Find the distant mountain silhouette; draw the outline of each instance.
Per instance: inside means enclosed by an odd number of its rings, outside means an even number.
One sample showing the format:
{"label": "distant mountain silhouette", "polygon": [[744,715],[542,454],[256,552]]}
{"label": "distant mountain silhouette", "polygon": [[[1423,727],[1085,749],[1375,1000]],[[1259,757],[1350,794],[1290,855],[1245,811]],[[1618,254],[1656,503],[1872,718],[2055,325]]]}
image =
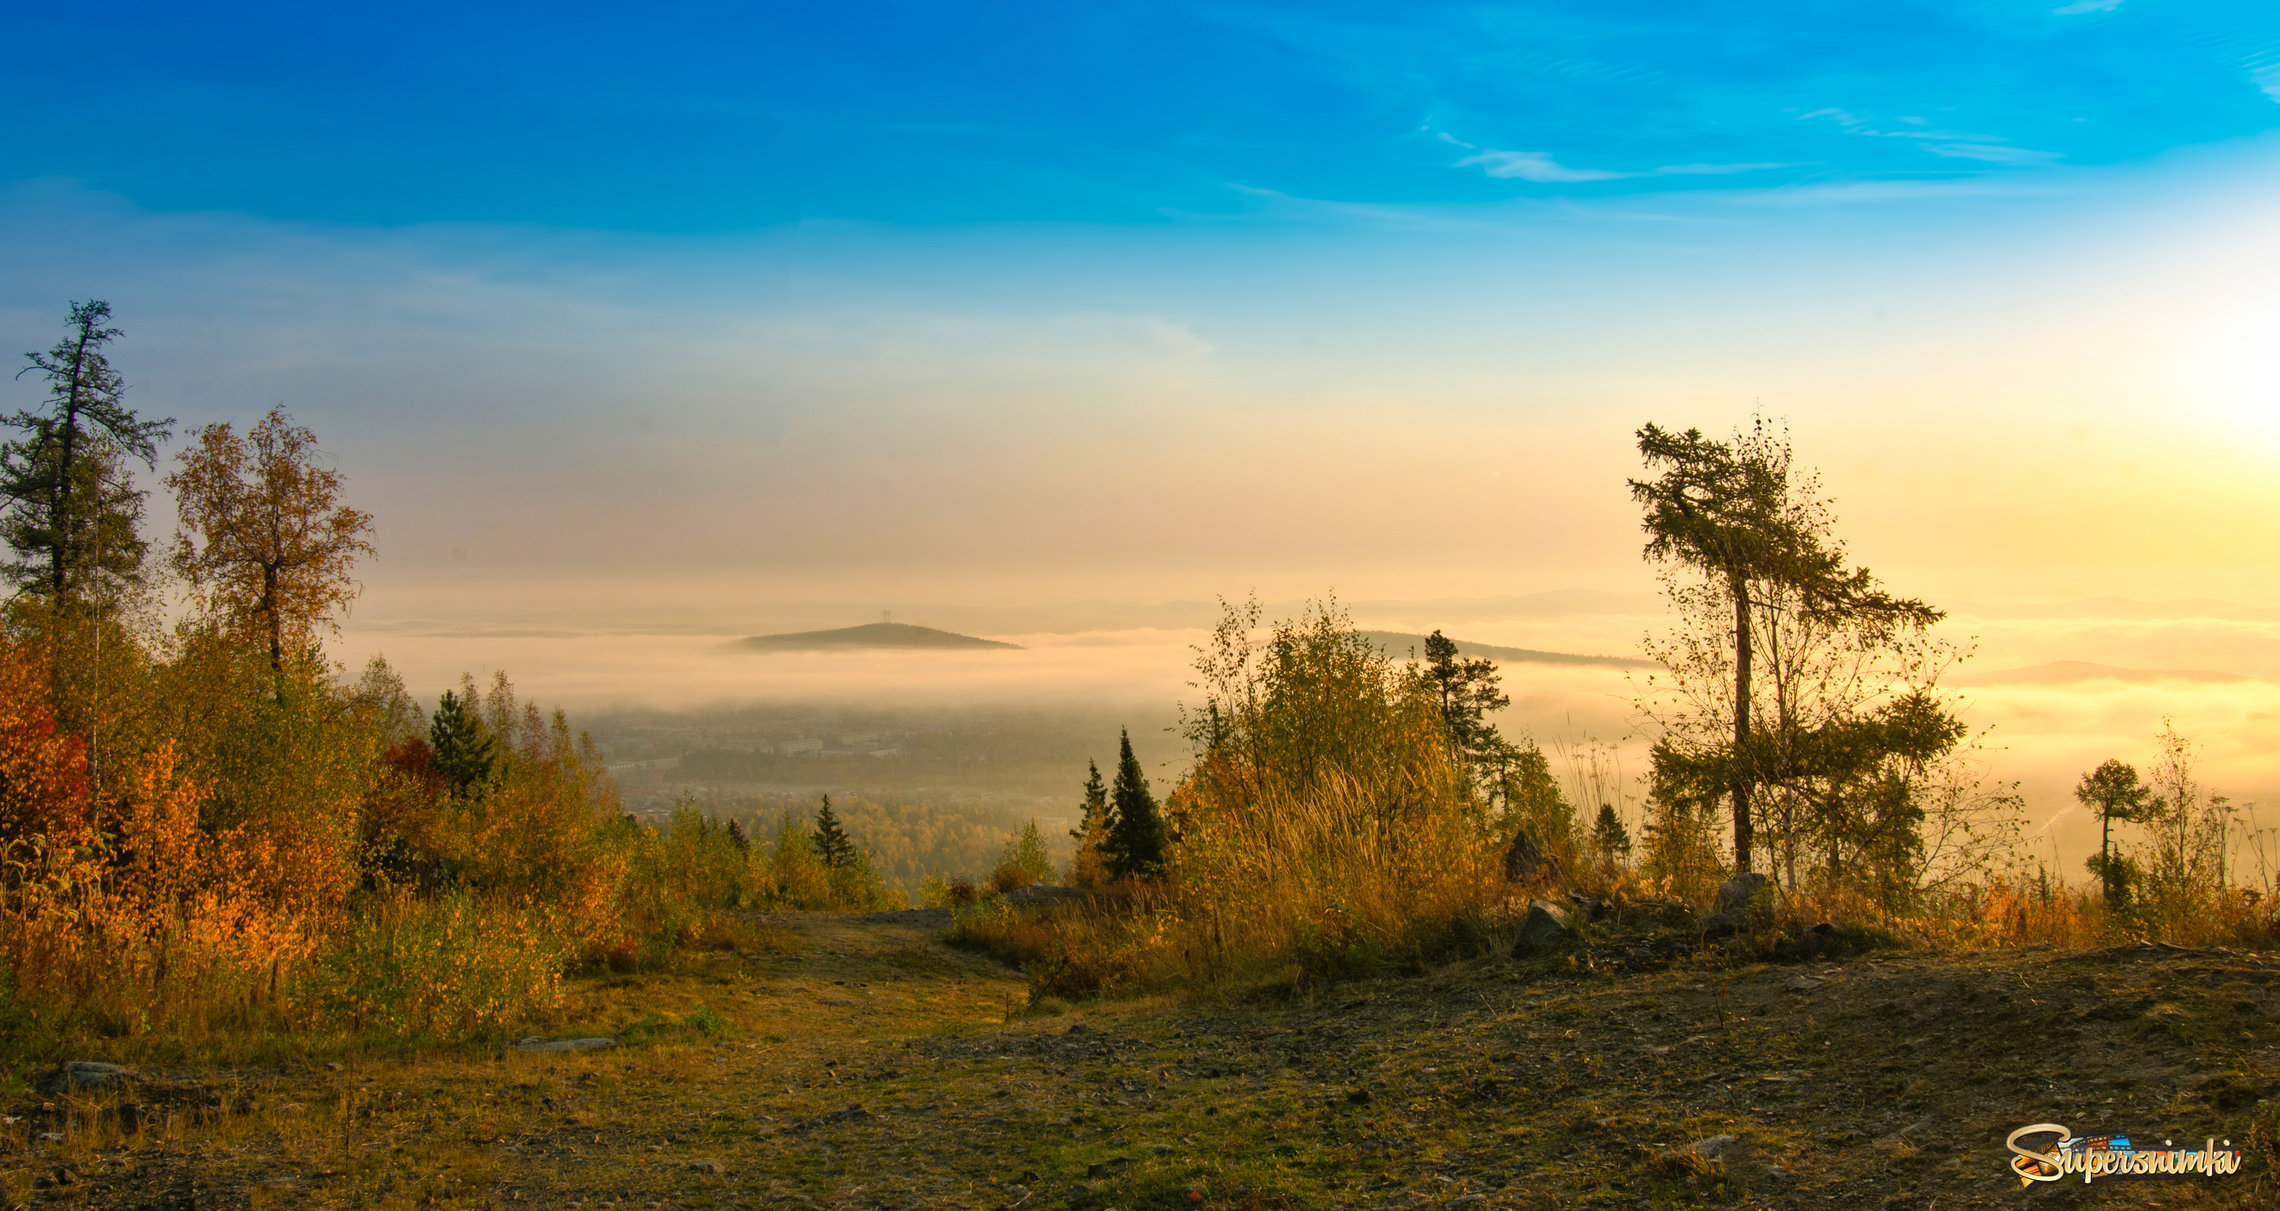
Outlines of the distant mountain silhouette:
{"label": "distant mountain silhouette", "polygon": [[[1575,654],[1482,644],[1451,637],[1461,657],[1490,659],[1503,662],[1593,666],[1625,669],[1651,666],[1653,661],[1643,658]],[[1378,631],[1364,631],[1360,633],[1395,659],[1423,659],[1426,635]]]}
{"label": "distant mountain silhouette", "polygon": [[2253,680],[2242,675],[2209,670],[2133,668],[2070,660],[2012,669],[1970,674],[1958,679],[1960,684],[1994,685],[1999,684],[2062,685],[2101,680],[2111,680],[2135,684],[2166,682],[2185,682],[2209,684],[2226,684]]}
{"label": "distant mountain silhouette", "polygon": [[764,651],[809,651],[867,649],[1017,649],[1021,646],[921,626],[882,622],[836,629],[749,637],[739,642],[744,649]]}

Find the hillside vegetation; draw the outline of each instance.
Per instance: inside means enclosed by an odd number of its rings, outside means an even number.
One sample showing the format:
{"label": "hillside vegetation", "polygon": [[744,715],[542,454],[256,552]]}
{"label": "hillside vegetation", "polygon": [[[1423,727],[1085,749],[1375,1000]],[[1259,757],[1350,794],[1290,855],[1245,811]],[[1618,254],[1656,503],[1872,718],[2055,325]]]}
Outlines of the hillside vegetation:
{"label": "hillside vegetation", "polygon": [[[653,820],[629,816],[596,746],[494,675],[416,703],[383,659],[347,678],[321,643],[352,598],[373,525],[289,414],[200,429],[164,478],[182,524],[159,555],[129,463],[154,465],[168,424],[137,419],[103,358],[108,308],[76,305],[71,337],[34,361],[53,397],[0,452],[13,595],[0,618],[0,1088],[10,1105],[1,1173],[18,1203],[92,1186],[113,1201],[418,1205],[740,1198],[876,1205],[1337,1205],[1931,1201],[1980,1197],[1979,1141],[2005,1122],[2134,1113],[2187,1138],[2227,1129],[2267,1167],[2275,1152],[2268,946],[2280,900],[2250,879],[2230,803],[2199,783],[2192,742],[2167,729],[2142,773],[2118,755],[2085,773],[2076,795],[2103,831],[2087,883],[2024,862],[2015,789],[1992,778],[1944,677],[1963,656],[1937,633],[1938,608],[1887,590],[1834,539],[1827,498],[1766,425],[1719,439],[1644,427],[1635,495],[1674,610],[1637,707],[1654,736],[1640,836],[1616,807],[1631,790],[1585,749],[1561,776],[1533,740],[1497,731],[1503,672],[1436,632],[1399,662],[1330,600],[1276,622],[1233,604],[1198,651],[1178,773],[1152,784],[1127,732],[1084,772],[1065,869],[1032,821],[968,877],[927,880],[912,912],[860,832],[875,804],[760,800],[742,817],[685,801]],[[2230,1198],[2253,1183],[2169,1195]]]}

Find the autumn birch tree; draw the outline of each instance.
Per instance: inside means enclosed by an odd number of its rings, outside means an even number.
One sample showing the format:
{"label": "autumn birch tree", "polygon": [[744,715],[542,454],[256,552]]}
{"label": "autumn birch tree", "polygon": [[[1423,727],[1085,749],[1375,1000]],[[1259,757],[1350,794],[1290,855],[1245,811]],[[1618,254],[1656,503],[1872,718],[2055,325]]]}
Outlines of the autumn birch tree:
{"label": "autumn birch tree", "polygon": [[309,642],[319,628],[337,627],[336,615],[352,601],[359,587],[351,575],[357,558],[372,555],[370,515],[339,503],[343,476],[319,463],[315,437],[278,406],[241,438],[226,422],[204,426],[166,483],[176,494],[180,523],[170,563],[231,638],[265,644],[274,673],[282,680],[287,652]]}

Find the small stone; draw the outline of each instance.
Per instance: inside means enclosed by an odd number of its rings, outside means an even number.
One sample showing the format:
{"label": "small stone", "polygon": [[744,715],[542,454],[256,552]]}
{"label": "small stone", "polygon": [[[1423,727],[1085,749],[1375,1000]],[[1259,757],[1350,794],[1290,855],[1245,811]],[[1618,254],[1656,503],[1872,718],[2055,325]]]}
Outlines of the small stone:
{"label": "small stone", "polygon": [[594,1037],[548,1041],[538,1035],[523,1040],[517,1044],[517,1049],[526,1052],[563,1052],[597,1050],[614,1046],[614,1039],[605,1037]]}
{"label": "small stone", "polygon": [[1345,1100],[1350,1104],[1361,1105],[1369,1104],[1373,1099],[1373,1095],[1369,1090],[1362,1088],[1355,1088],[1347,1093]]}
{"label": "small stone", "polygon": [[324,1065],[328,1070],[337,1072],[344,1070],[344,1065],[336,1061],[334,1062],[328,1062]]}
{"label": "small stone", "polygon": [[1738,1151],[1741,1141],[1734,1135],[1718,1135],[1695,1142],[1692,1146],[1692,1151],[1697,1155],[1709,1160],[1723,1160]]}
{"label": "small stone", "polygon": [[716,1160],[696,1160],[688,1163],[688,1169],[695,1172],[712,1175],[720,1175],[726,1172],[725,1166]]}
{"label": "small stone", "polygon": [[1793,976],[1784,982],[1783,987],[1788,991],[1795,993],[1807,992],[1825,985],[1826,981],[1806,976]]}

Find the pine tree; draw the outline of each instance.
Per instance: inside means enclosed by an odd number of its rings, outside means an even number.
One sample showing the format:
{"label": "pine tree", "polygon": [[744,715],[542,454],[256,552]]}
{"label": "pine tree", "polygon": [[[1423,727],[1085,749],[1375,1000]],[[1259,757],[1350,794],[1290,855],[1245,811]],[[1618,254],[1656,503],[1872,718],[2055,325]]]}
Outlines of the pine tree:
{"label": "pine tree", "polygon": [[2116,821],[2143,821],[2160,815],[2165,805],[2153,796],[2152,789],[2144,785],[2134,767],[2118,760],[2108,760],[2082,777],[2075,791],[2076,799],[2097,813],[2101,824],[2101,849],[2085,865],[2101,882],[2104,899],[2109,910],[2120,911],[2128,905],[2134,864],[2112,853],[2111,824]]}
{"label": "pine tree", "polygon": [[1509,705],[1511,699],[1499,689],[1499,674],[1494,663],[1486,659],[1459,659],[1457,645],[1436,629],[1426,640],[1422,676],[1441,713],[1451,739],[1460,752],[1477,761],[1497,755],[1501,738],[1486,716]]}
{"label": "pine tree", "polygon": [[1603,855],[1612,860],[1629,857],[1633,850],[1633,843],[1626,827],[1612,804],[1602,804],[1593,831],[1593,842]]}
{"label": "pine tree", "polygon": [[814,850],[825,866],[835,870],[847,864],[855,853],[854,843],[841,826],[826,793],[816,816],[816,826],[812,836]]}
{"label": "pine tree", "polygon": [[1151,877],[1161,874],[1167,841],[1163,818],[1131,747],[1128,732],[1120,731],[1120,756],[1110,799],[1112,815],[1108,826],[1106,850],[1111,873],[1120,878]]}
{"label": "pine tree", "polygon": [[[1800,719],[1827,713],[1795,700],[1796,693],[1863,683],[1857,672],[1831,682],[1788,673],[1753,691],[1753,669],[1761,654],[1774,670],[1798,669],[1815,642],[1825,651],[1892,653],[1945,615],[1920,601],[1895,597],[1878,588],[1867,568],[1847,568],[1844,547],[1835,539],[1830,509],[1810,472],[1793,466],[1788,439],[1759,421],[1725,442],[1705,438],[1698,429],[1676,434],[1649,423],[1637,432],[1638,448],[1655,479],[1628,481],[1634,499],[1644,508],[1645,556],[1671,569],[1665,592],[1704,625],[1693,647],[1664,662],[1693,704],[1659,721],[1665,734],[1650,755],[1658,798],[1684,797],[1692,809],[1706,808],[1714,793],[1730,803],[1734,869],[1751,872],[1756,831],[1750,803],[1763,786],[1797,784],[1800,772],[1768,759],[1768,735],[1785,751],[1813,741],[1797,733]],[[1754,717],[1755,701],[1774,696],[1772,718]],[[1810,619],[1810,626],[1779,624],[1783,617]],[[1789,865],[1794,865],[1795,845],[1785,843]],[[1845,753],[1843,743],[1821,747]]]}
{"label": "pine tree", "polygon": [[46,411],[19,411],[2,422],[23,434],[0,445],[0,532],[15,554],[4,570],[11,581],[58,608],[83,603],[140,583],[145,545],[136,532],[144,496],[127,481],[121,462],[131,456],[155,468],[156,443],[170,433],[172,418],[143,422],[124,403],[125,381],[108,363],[103,347],[122,333],[106,325],[112,314],[106,302],[92,300],[72,304],[67,317],[72,332],[47,353],[27,353],[26,374],[36,370],[47,382],[50,399]]}
{"label": "pine tree", "polygon": [[494,741],[467,702],[452,691],[445,691],[432,718],[429,737],[436,769],[443,777],[454,799],[477,798],[488,780],[495,761]]}
{"label": "pine tree", "polygon": [[1098,887],[1112,880],[1106,852],[1110,824],[1113,816],[1107,788],[1103,782],[1096,761],[1088,761],[1088,778],[1083,787],[1083,812],[1080,826],[1069,833],[1077,844],[1071,860],[1066,882],[1072,887]]}
{"label": "pine tree", "polygon": [[1095,761],[1088,761],[1089,773],[1083,788],[1082,816],[1078,827],[1068,834],[1082,846],[1092,836],[1096,825],[1105,831],[1108,820],[1108,802],[1107,791]]}

